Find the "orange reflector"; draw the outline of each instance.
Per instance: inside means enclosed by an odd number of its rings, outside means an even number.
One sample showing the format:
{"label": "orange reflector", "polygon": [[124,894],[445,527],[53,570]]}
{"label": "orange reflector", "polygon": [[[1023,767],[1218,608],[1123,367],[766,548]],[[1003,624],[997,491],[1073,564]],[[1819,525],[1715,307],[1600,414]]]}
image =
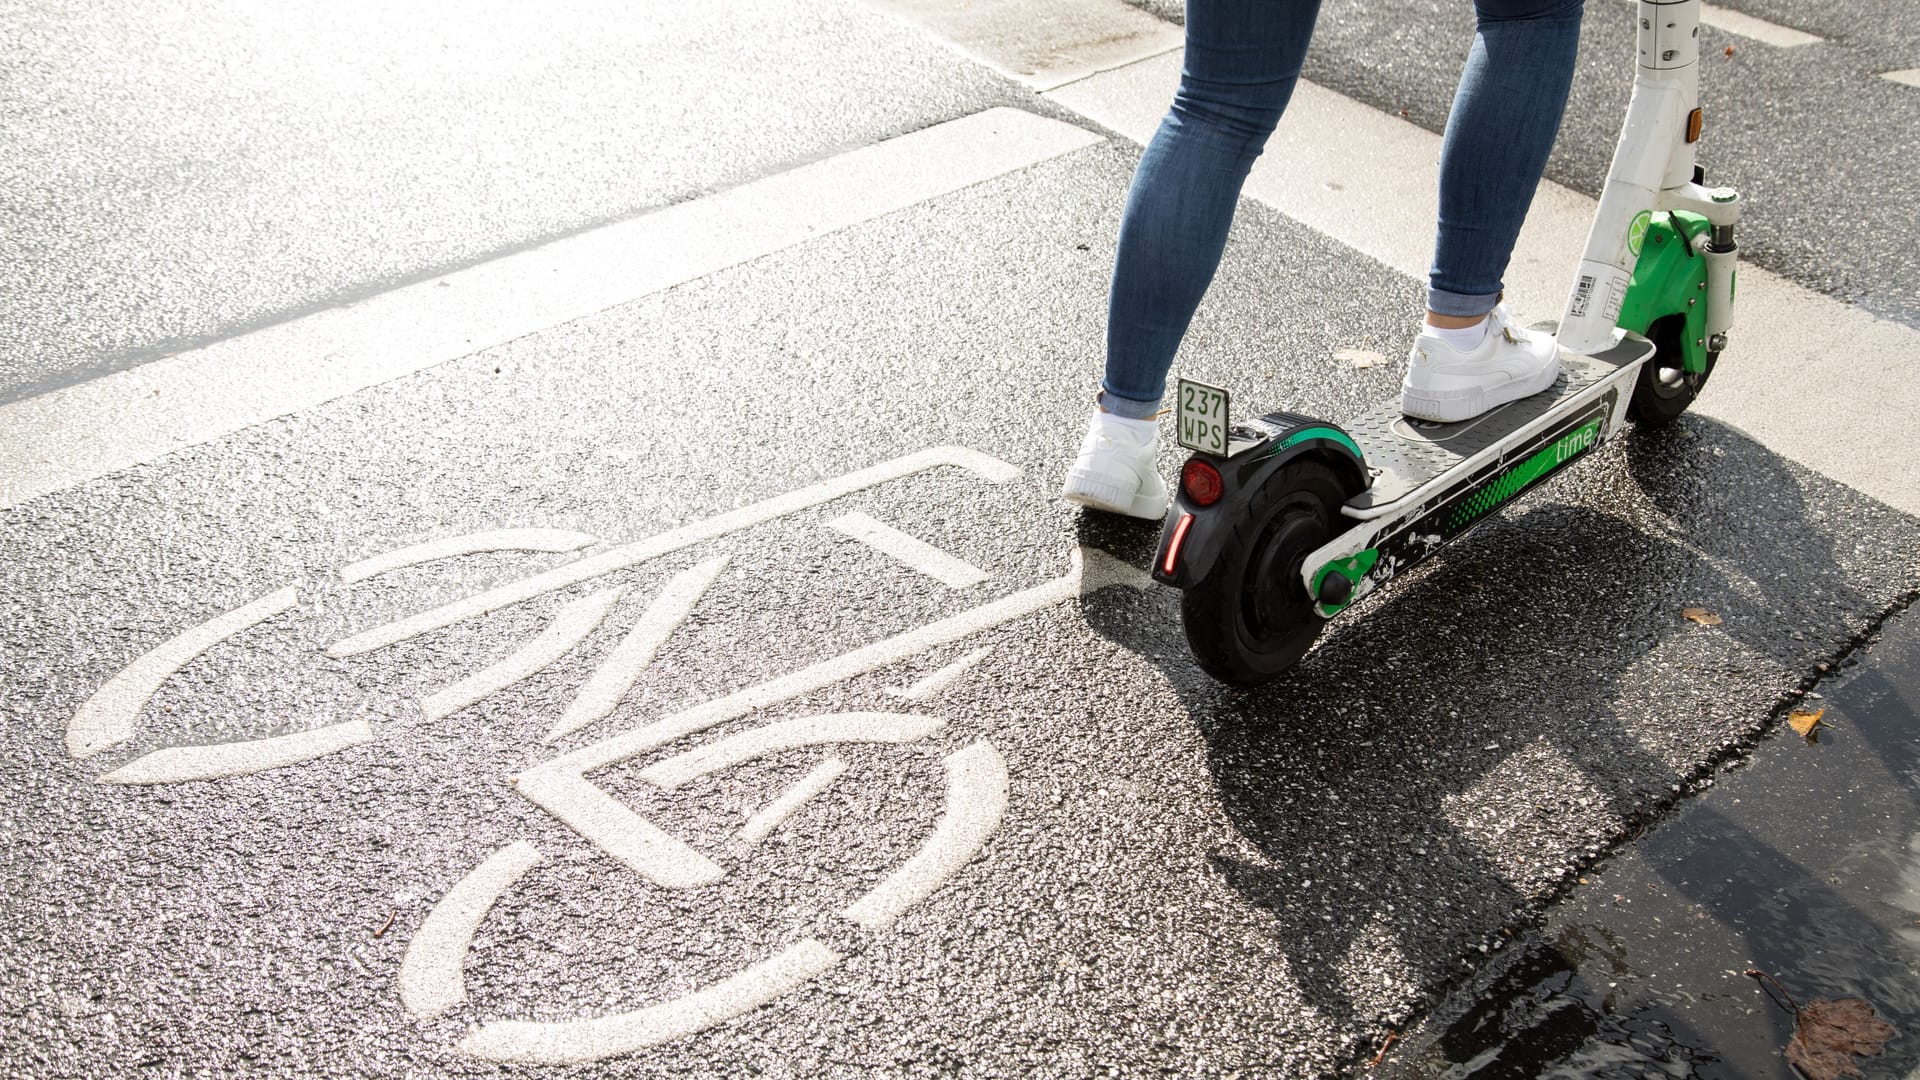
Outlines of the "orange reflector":
{"label": "orange reflector", "polygon": [[1703,109],[1696,108],[1689,114],[1686,131],[1686,142],[1690,144],[1697,142],[1700,138],[1703,127]]}
{"label": "orange reflector", "polygon": [[1165,574],[1172,575],[1181,547],[1193,521],[1192,513],[1185,513],[1176,525],[1174,535],[1168,547],[1162,570]]}

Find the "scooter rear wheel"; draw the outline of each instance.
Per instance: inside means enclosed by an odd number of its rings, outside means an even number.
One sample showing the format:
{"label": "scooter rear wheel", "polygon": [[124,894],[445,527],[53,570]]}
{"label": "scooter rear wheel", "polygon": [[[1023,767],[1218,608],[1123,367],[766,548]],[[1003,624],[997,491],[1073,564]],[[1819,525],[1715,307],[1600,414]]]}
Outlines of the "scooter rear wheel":
{"label": "scooter rear wheel", "polygon": [[1215,678],[1234,685],[1253,686],[1269,681],[1295,664],[1316,639],[1323,623],[1301,580],[1304,558],[1332,538],[1345,497],[1339,476],[1319,461],[1296,460],[1273,474],[1249,505],[1249,513],[1235,526],[1206,576],[1185,591],[1182,606],[1183,625],[1192,651],[1202,668]]}

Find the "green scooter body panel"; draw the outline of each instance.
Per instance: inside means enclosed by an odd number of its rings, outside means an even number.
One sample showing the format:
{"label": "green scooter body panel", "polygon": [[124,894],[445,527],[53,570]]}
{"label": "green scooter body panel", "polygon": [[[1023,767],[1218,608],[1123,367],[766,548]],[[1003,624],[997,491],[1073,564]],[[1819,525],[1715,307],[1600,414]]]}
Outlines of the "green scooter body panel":
{"label": "green scooter body panel", "polygon": [[1672,315],[1682,316],[1686,323],[1681,337],[1684,371],[1699,375],[1707,370],[1707,349],[1705,341],[1706,306],[1708,301],[1706,260],[1694,249],[1695,238],[1712,227],[1704,216],[1685,211],[1652,213],[1616,325],[1645,336],[1654,322]]}

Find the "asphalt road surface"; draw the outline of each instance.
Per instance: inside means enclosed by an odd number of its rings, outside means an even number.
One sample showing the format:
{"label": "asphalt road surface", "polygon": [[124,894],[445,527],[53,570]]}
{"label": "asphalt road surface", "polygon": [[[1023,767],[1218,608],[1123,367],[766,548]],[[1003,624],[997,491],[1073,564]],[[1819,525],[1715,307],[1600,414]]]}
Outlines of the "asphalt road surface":
{"label": "asphalt road surface", "polygon": [[[1694,416],[1617,442],[1338,621],[1296,672],[1257,692],[1221,688],[1187,657],[1174,594],[1144,580],[1157,527],[1080,514],[1054,497],[1095,384],[1117,215],[1140,145],[1129,128],[1178,42],[1177,26],[1125,4],[1010,5],[1037,29],[1009,42],[930,4],[817,2],[689,8],[176,4],[162,12],[34,1],[3,11],[0,344],[0,700],[0,1069],[12,1075],[1341,1075],[1358,1070],[1575,880],[1777,724],[1783,704],[1920,587],[1913,428],[1871,423],[1915,384],[1910,156],[1918,89],[1881,76],[1916,64],[1912,26],[1800,25],[1822,44],[1736,48],[1721,138],[1751,200],[1755,321],[1791,312],[1801,336],[1736,338]],[[1234,389],[1241,407],[1348,416],[1393,393],[1421,285],[1399,257],[1270,186],[1251,192],[1179,370]],[[1311,78],[1411,146],[1443,106],[1455,59],[1417,47],[1426,14],[1330,4]],[[1595,5],[1579,99],[1617,119],[1627,19]],[[1583,105],[1555,158],[1559,213],[1573,215],[1613,136]],[[1872,149],[1864,158],[1748,152],[1765,134]],[[1816,363],[1847,364],[1857,381],[1795,382]],[[1370,53],[1369,19],[1400,44]]]}

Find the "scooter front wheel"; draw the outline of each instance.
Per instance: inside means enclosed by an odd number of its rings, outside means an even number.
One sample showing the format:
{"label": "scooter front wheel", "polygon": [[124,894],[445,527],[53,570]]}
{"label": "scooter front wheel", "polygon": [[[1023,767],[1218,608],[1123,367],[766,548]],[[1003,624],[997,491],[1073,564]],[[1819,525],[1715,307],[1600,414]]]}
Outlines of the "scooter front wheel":
{"label": "scooter front wheel", "polygon": [[1684,319],[1679,316],[1669,316],[1653,323],[1646,336],[1655,346],[1655,352],[1642,366],[1629,403],[1629,416],[1643,428],[1661,427],[1678,418],[1691,404],[1713,371],[1719,352],[1707,352],[1704,371],[1696,374],[1684,372],[1683,347]]}
{"label": "scooter front wheel", "polygon": [[1319,461],[1296,460],[1273,474],[1249,505],[1249,512],[1235,525],[1207,574],[1183,593],[1182,620],[1192,652],[1204,670],[1218,680],[1245,687],[1266,683],[1295,664],[1317,638],[1324,620],[1318,615],[1301,579],[1304,559],[1332,538],[1345,497],[1339,476]]}

